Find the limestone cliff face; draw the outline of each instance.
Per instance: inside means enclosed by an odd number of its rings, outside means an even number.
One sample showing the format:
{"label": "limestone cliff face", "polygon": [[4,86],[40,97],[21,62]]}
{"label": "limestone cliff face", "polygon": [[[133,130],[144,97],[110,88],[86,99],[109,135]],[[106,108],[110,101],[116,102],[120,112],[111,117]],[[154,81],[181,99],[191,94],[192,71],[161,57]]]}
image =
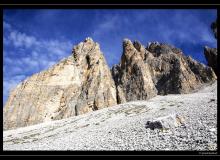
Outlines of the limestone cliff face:
{"label": "limestone cliff face", "polygon": [[140,42],[136,41],[132,42],[126,38],[123,42],[123,52],[121,58],[121,62],[113,67],[111,72],[100,49],[99,44],[94,42],[91,38],[88,38],[74,47],[70,56],[46,70],[36,74],[28,78],[17,86],[10,94],[9,98],[4,108],[3,114],[4,130],[9,129],[26,126],[43,122],[48,121],[61,119],[82,114],[129,101],[144,100],[150,99],[158,94],[162,95],[188,93],[201,86],[202,84],[211,82],[216,80],[216,76],[212,69],[194,60],[190,56],[185,56],[181,50],[170,45],[159,43],[158,42],[150,43],[145,48]]}
{"label": "limestone cliff face", "polygon": [[117,97],[118,103],[122,103],[127,101],[138,100],[146,100],[153,97],[157,95],[157,91],[153,82],[149,66],[144,64],[143,57],[144,59],[145,50],[141,44],[137,41],[132,44],[131,40],[125,39],[123,43],[123,53],[121,58],[121,62],[118,66],[113,66],[112,71],[113,76],[116,84],[117,90]]}
{"label": "limestone cliff face", "polygon": [[152,77],[155,85],[158,91],[158,94],[175,94],[188,93],[205,83],[213,81],[217,78],[216,77],[212,69],[194,60],[189,56],[185,56],[181,50],[170,45],[165,44],[156,42],[157,43],[150,43],[146,48],[147,52],[145,53],[147,54],[145,60],[144,59],[145,64],[150,66],[152,73]]}
{"label": "limestone cliff face", "polygon": [[137,100],[145,100],[154,96],[157,94],[163,95],[170,94],[175,94],[188,93],[201,86],[202,84],[214,81],[216,80],[216,76],[212,69],[194,60],[189,56],[185,56],[181,50],[170,45],[156,42],[151,43],[150,42],[146,48],[137,41],[132,42],[126,39],[123,44],[124,48],[120,64],[113,66],[112,70],[112,74],[114,78],[116,84],[117,90],[117,97],[118,103],[122,103],[126,101]]}
{"label": "limestone cliff face", "polygon": [[98,43],[93,42],[92,38],[88,38],[84,41],[74,47],[72,55],[45,71],[41,72],[30,77],[20,84],[12,91],[4,108],[4,129],[8,129],[30,125],[52,120],[65,118],[81,114],[102,108],[111,106],[117,104],[116,97],[116,91],[113,79],[112,78],[111,73],[107,65]]}

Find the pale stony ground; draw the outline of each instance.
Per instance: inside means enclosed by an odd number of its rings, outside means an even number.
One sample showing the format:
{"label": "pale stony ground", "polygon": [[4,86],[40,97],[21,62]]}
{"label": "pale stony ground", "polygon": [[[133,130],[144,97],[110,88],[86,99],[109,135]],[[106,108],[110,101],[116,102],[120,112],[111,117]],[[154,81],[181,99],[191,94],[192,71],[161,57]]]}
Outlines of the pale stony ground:
{"label": "pale stony ground", "polygon": [[[6,150],[182,150],[215,151],[217,148],[217,83],[214,83],[195,93],[190,94],[176,95],[158,96],[147,101],[139,101],[131,102],[104,109],[78,116],[56,121],[49,122],[13,130],[3,131],[3,149]],[[162,131],[158,129],[153,130],[145,128],[146,122],[155,118],[168,115],[176,113],[185,119],[185,125],[179,126],[166,131]]]}

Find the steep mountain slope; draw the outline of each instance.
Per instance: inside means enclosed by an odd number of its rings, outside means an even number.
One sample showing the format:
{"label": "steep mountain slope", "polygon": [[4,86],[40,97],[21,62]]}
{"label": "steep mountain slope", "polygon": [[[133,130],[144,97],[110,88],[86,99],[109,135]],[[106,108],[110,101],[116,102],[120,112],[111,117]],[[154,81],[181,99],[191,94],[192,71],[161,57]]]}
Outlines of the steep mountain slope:
{"label": "steep mountain slope", "polygon": [[147,100],[158,95],[189,93],[205,84],[216,80],[216,76],[212,69],[194,60],[190,57],[186,57],[181,50],[170,45],[159,43],[150,43],[146,48],[137,41],[133,43],[126,38],[123,43],[123,51],[120,64],[115,66],[110,70],[102,53],[99,44],[95,42],[90,38],[80,43],[73,48],[72,55],[46,70],[36,74],[30,77],[21,83],[11,92],[8,100],[4,108],[4,113],[3,117],[4,123],[4,130],[36,124],[48,121],[61,119],[82,114],[126,102],[138,100]]}
{"label": "steep mountain slope", "polygon": [[113,66],[112,70],[112,74],[116,84],[118,101],[119,103],[134,100],[143,100],[148,99],[156,95],[157,93],[161,95],[172,94],[190,93],[192,91],[200,87],[205,83],[211,82],[216,80],[216,76],[212,69],[196,61],[189,56],[185,56],[180,49],[174,47],[170,45],[156,42],[151,43],[150,42],[146,48],[138,41],[134,41],[133,43],[129,40],[125,39],[123,46],[124,48],[120,64]]}
{"label": "steep mountain slope", "polygon": [[[153,97],[157,95],[157,91],[153,82],[149,66],[145,65],[143,59],[142,54],[144,51],[143,52],[139,52],[134,46],[130,40],[126,39],[125,39],[123,43],[123,53],[121,59],[121,61],[119,65],[113,66],[112,71],[113,78],[114,78],[117,89],[117,97],[118,103],[123,103],[128,101],[139,100],[145,100]],[[140,48],[140,50],[143,49],[144,48]]]}
{"label": "steep mountain slope", "polygon": [[[118,105],[77,116],[55,121],[47,122],[13,130],[3,131],[3,149],[6,150],[158,150],[189,150],[216,151],[217,147],[217,82],[214,83],[206,86],[194,93],[188,94],[169,95],[163,96],[159,95],[147,101],[135,101]],[[162,121],[162,128],[157,128],[153,129],[146,126],[146,123],[156,121]],[[178,114],[178,117],[173,117]]]}
{"label": "steep mountain slope", "polygon": [[116,92],[114,82],[112,78],[111,73],[107,65],[98,43],[93,42],[92,38],[88,38],[73,48],[73,54],[47,70],[34,75],[30,77],[20,84],[12,91],[4,109],[4,129],[7,129],[25,126],[53,120],[60,119],[85,113],[91,111],[106,107],[111,106],[116,104]]}

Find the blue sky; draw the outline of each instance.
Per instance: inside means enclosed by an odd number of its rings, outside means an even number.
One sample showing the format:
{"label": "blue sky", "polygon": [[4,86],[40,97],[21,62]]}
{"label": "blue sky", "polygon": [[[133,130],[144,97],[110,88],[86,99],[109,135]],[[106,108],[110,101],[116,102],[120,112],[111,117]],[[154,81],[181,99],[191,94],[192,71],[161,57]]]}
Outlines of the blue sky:
{"label": "blue sky", "polygon": [[3,11],[3,90],[3,103],[7,100],[10,90],[16,86],[20,82],[29,76],[42,70],[46,69],[60,60],[70,55],[73,46],[84,40],[87,37],[92,37],[94,41],[99,43],[107,61],[110,67],[119,62],[122,52],[122,39],[127,38],[134,40],[138,40],[144,45],[151,41],[156,41],[171,44],[182,49],[186,55],[190,55],[195,59],[203,63],[206,63],[203,53],[203,48],[206,44],[211,47],[216,47],[217,43],[210,28],[210,24],[217,18],[217,10],[210,10],[205,9],[201,10],[176,10],[172,9],[166,10],[155,10],[145,9],[133,10],[129,9],[119,10],[114,9],[108,10],[103,9],[75,10],[51,10],[42,9],[30,10],[21,10],[9,9]]}

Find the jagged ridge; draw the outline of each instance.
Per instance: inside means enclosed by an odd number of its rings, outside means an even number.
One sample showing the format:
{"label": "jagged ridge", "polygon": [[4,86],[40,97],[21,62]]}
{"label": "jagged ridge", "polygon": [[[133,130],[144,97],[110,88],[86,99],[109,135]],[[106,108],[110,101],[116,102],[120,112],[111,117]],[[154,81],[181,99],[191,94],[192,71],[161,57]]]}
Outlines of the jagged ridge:
{"label": "jagged ridge", "polygon": [[94,42],[90,37],[84,41],[73,47],[72,55],[45,71],[41,72],[30,77],[16,87],[11,93],[4,109],[4,129],[9,129],[26,126],[43,122],[65,118],[78,115],[129,101],[140,100],[146,100],[160,94],[176,94],[187,93],[201,86],[205,83],[213,82],[216,78],[215,74],[211,68],[197,62],[190,57],[185,57],[181,50],[170,45],[158,43],[150,43],[146,48],[139,42],[135,40],[133,44],[128,38],[123,41],[123,51],[120,64],[113,67],[111,71],[108,67],[105,59],[100,49],[99,44]]}

